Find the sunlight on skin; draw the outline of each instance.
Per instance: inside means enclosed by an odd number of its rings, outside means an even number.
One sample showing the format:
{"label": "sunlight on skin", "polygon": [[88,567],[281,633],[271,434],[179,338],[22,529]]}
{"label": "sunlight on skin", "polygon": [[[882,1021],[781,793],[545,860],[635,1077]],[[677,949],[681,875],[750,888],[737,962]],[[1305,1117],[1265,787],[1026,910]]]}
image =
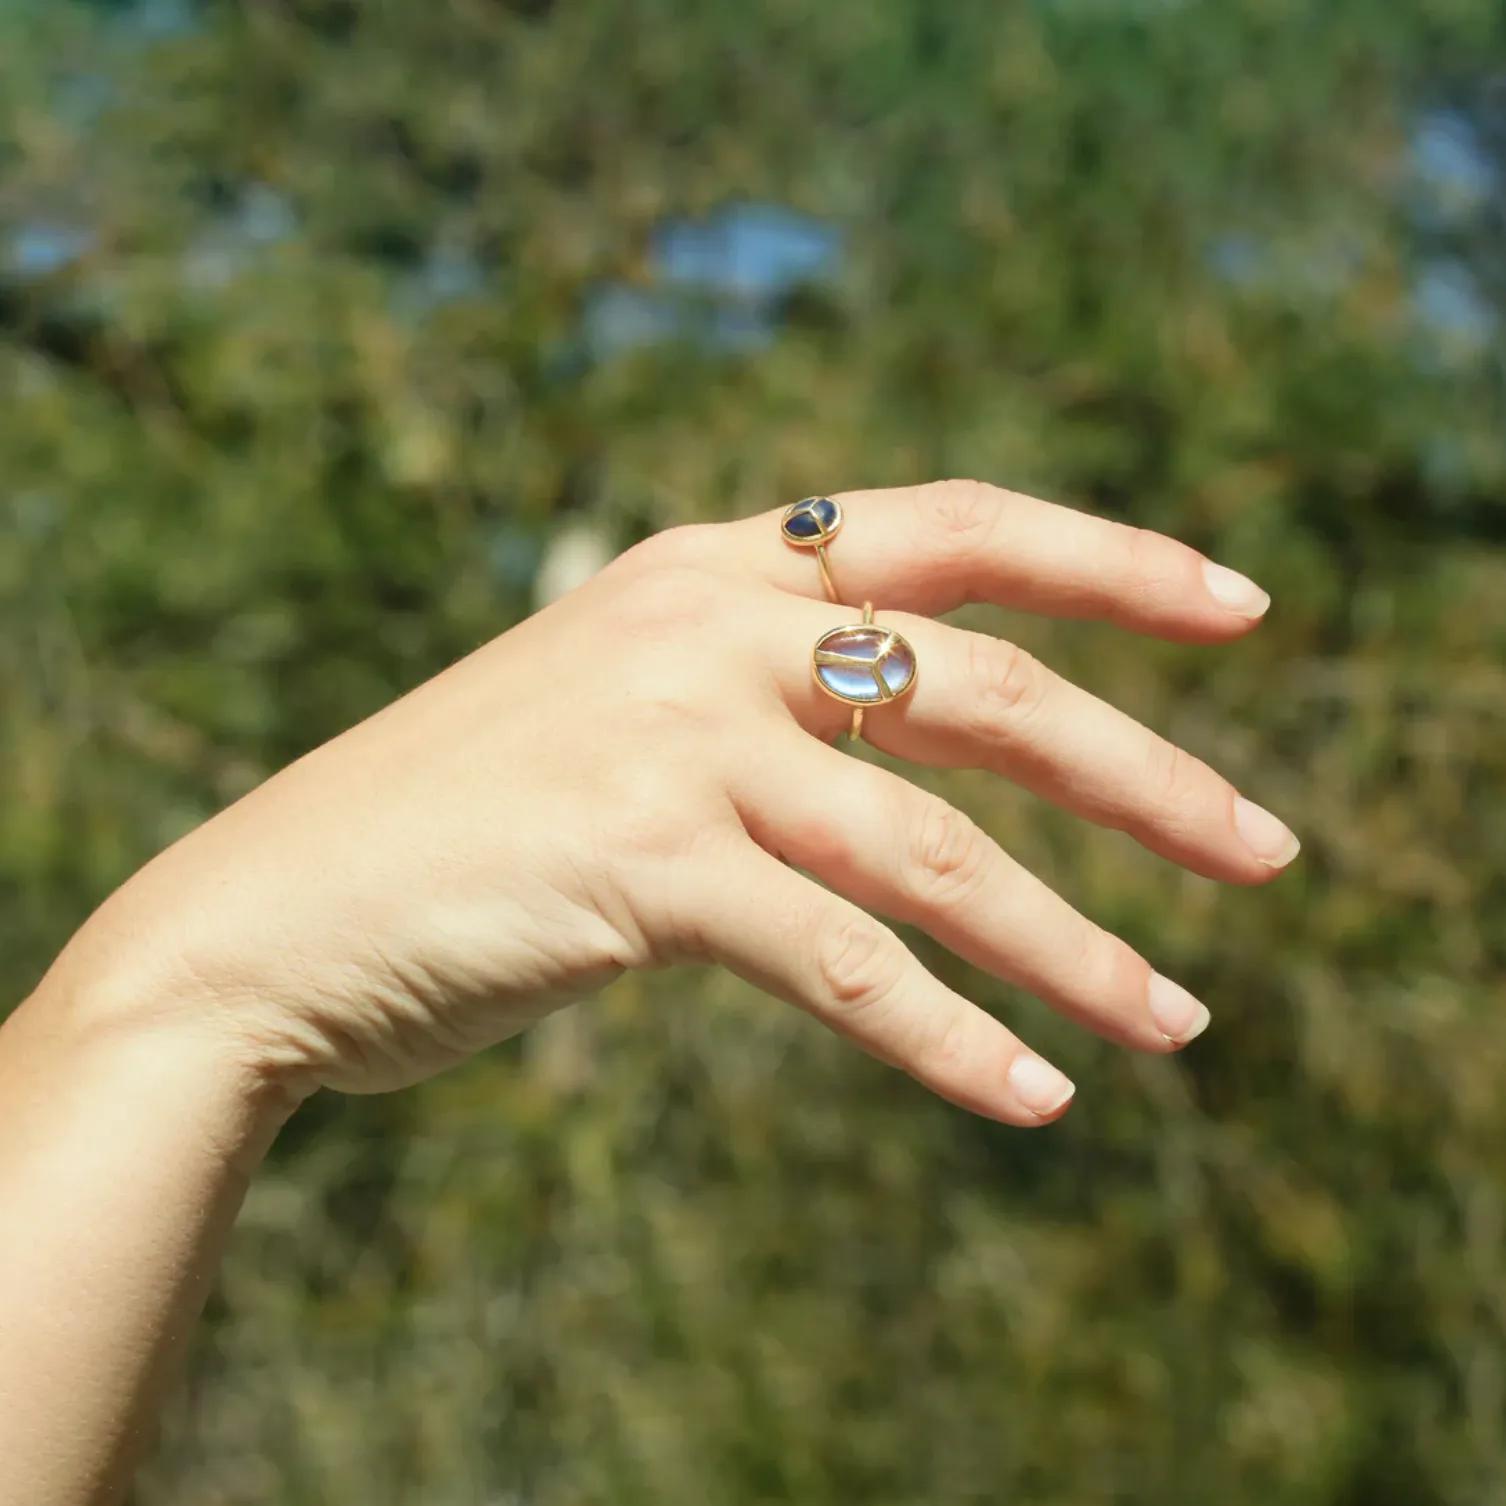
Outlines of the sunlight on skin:
{"label": "sunlight on skin", "polygon": [[[0,1034],[0,1227],[27,1232],[0,1244],[0,1290],[29,1294],[0,1315],[0,1501],[42,1506],[106,1498],[122,1489],[252,1171],[295,1104],[320,1088],[375,1093],[419,1082],[632,970],[684,959],[723,963],[959,1106],[1013,1126],[1041,1126],[1066,1111],[1074,1085],[996,1020],[938,981],[876,915],[920,926],[969,962],[1033,991],[1074,1020],[1138,1051],[1178,1050],[1209,1024],[1206,1007],[1023,870],[968,818],[894,774],[831,749],[850,712],[814,683],[812,645],[852,628],[853,608],[828,602],[808,554],[782,544],[778,515],[669,532],[607,564],[603,539],[586,531],[560,540],[540,589],[565,593],[529,620],[294,764],[160,855],[99,910]],[[1004,643],[917,616],[963,578],[976,598],[1105,617],[1131,629],[1208,642],[1235,640],[1260,620],[1265,593],[1182,546],[972,482],[846,497],[846,524],[832,548],[849,589],[884,604],[884,622],[863,632],[907,673],[906,693],[868,708],[868,740],[902,758],[996,770],[1207,875],[1246,885],[1267,881],[1296,853],[1295,838],[1211,770]]]}

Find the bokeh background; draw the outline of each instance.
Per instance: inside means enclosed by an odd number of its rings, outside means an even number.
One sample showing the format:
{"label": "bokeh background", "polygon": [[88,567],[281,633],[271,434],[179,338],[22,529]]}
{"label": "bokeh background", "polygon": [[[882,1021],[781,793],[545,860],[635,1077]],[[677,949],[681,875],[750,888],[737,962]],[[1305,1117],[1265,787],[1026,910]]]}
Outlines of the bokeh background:
{"label": "bokeh background", "polygon": [[136,1506],[622,1506],[994,1502],[1023,1506],[1463,1506],[1506,1501],[1506,346],[1506,14],[1496,0],[820,0],[0,0],[0,977],[14,1002],[94,904],[152,853],[290,760],[458,657],[636,538],[681,521],[746,515],[818,490],[979,476],[1169,532],[1262,581],[1275,598],[1267,625],[1234,649],[1166,648],[1100,628],[973,613],[1217,765],[1302,834],[1302,861],[1268,891],[1224,891],[981,777],[916,775],[978,815],[1022,860],[1212,1003],[1215,1028],[1177,1060],[1134,1060],[914,938],[946,981],[1000,1013],[1079,1081],[1067,1121],[1032,1135],[971,1119],[714,971],[637,979],[416,1092],[309,1104],[254,1187]]}

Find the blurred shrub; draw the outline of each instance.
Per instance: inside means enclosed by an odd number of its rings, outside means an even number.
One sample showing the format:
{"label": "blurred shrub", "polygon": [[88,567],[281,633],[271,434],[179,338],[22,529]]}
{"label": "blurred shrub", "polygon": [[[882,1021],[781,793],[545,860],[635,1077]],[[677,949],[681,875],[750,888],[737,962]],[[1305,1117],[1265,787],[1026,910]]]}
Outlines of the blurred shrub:
{"label": "blurred shrub", "polygon": [[[1506,687],[1506,446],[1500,354],[1506,23],[1489,0],[842,0],[706,5],[479,0],[246,0],[94,9],[16,2],[0,20],[0,942],[16,998],[95,902],[155,850],[285,762],[518,619],[549,538],[564,527],[615,539],[842,487],[977,475],[1172,532],[1265,582],[1277,603],[1256,641],[1218,653],[1142,644],[1103,630],[975,614],[1221,767],[1304,835],[1301,865],[1271,891],[1226,893],[978,777],[917,775],[979,814],[1021,859],[1212,1002],[1216,1029],[1178,1061],[1139,1061],[1085,1038],[916,937],[928,963],[1064,1062],[1081,1091],[1064,1125],[1030,1137],[964,1118],[723,975],[641,979],[414,1094],[309,1105],[257,1184],[139,1502],[257,1503],[950,1502],[1464,1506],[1506,1494],[1506,1209],[1503,1205]],[[740,272],[728,225],[793,235]]]}

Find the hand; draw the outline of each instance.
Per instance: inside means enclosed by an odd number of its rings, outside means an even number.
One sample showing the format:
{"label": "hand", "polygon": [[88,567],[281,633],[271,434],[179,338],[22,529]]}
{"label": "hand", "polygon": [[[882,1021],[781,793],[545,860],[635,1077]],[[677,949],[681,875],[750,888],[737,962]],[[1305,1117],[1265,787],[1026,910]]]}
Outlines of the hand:
{"label": "hand", "polygon": [[[832,748],[851,712],[813,686],[809,658],[816,637],[861,615],[823,599],[815,559],[786,545],[775,515],[670,531],[636,547],[583,587],[292,766],[162,855],[116,896],[75,945],[128,950],[158,981],[155,1006],[203,1013],[263,1070],[302,1090],[380,1091],[414,1083],[630,969],[713,959],[788,1000],[957,1104],[1015,1125],[1041,1124],[1066,1108],[1072,1086],[1001,1024],[940,984],[870,911],[920,926],[968,961],[1027,988],[1079,1022],[1135,1049],[1172,1051],[1207,1025],[1205,1008],[1024,871],[963,814],[891,773]],[[1268,601],[1257,587],[1172,540],[974,483],[846,495],[846,524],[830,555],[841,588],[911,640],[921,666],[913,695],[868,713],[864,734],[882,750],[923,763],[991,769],[1204,875],[1244,884],[1268,880],[1297,853],[1295,838],[1204,765],[1001,641],[930,620],[967,600],[1110,622],[1184,642],[1234,639],[1257,623]]]}

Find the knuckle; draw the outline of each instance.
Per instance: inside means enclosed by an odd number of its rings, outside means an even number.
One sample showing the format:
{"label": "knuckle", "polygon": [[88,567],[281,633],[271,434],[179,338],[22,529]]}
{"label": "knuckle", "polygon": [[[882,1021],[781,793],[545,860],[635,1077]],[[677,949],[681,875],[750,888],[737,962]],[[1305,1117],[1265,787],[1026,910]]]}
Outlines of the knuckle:
{"label": "knuckle", "polygon": [[1163,806],[1177,806],[1186,800],[1191,782],[1190,757],[1176,744],[1159,737],[1152,737],[1148,756],[1147,779],[1148,788],[1158,803]]}
{"label": "knuckle", "polygon": [[977,480],[956,479],[930,483],[921,489],[923,506],[933,527],[960,546],[975,546],[986,541],[997,527],[1001,515],[1003,494],[996,488]]}
{"label": "knuckle", "polygon": [[1111,934],[1084,919],[1071,975],[1078,996],[1086,1007],[1098,1013],[1118,1013],[1138,1004],[1144,989],[1144,964],[1132,948]]}
{"label": "knuckle", "polygon": [[671,563],[669,556],[672,551],[665,543],[666,533],[658,533],[638,542],[621,552],[601,573],[603,578],[611,580],[622,586],[625,582],[634,581]]}
{"label": "knuckle", "polygon": [[920,902],[930,905],[954,905],[968,898],[980,887],[986,871],[989,843],[979,827],[962,812],[942,802],[929,805],[915,831],[907,868],[910,887]]}
{"label": "knuckle", "polygon": [[1013,643],[977,634],[971,636],[968,643],[968,671],[974,702],[990,721],[1026,719],[1038,709],[1048,686],[1047,672],[1033,656]]}
{"label": "knuckle", "polygon": [[[613,723],[625,737],[630,731],[661,740],[668,750],[685,734],[726,722],[726,702],[717,694],[717,676],[725,671],[724,655],[744,652],[736,646],[743,641],[722,628],[742,608],[738,582],[683,563],[662,562],[625,573],[603,605],[596,634],[609,651]],[[710,637],[720,645],[717,656],[695,650]]]}
{"label": "knuckle", "polygon": [[1150,529],[1128,525],[1125,550],[1128,566],[1125,594],[1131,605],[1148,607],[1165,598],[1173,585],[1181,576],[1175,556],[1184,552],[1183,547]]}
{"label": "knuckle", "polygon": [[634,547],[630,554],[638,553],[640,562],[651,567],[704,566],[711,557],[717,530],[714,524],[681,524],[658,532]]}
{"label": "knuckle", "polygon": [[871,1011],[888,997],[894,982],[893,938],[878,922],[858,913],[823,925],[816,937],[816,966],[823,989],[842,1017],[848,1018]]}
{"label": "knuckle", "polygon": [[978,1057],[975,1034],[971,1022],[962,1011],[955,1011],[932,1023],[911,1070],[930,1082],[955,1082],[964,1078],[976,1069]]}
{"label": "knuckle", "polygon": [[1202,792],[1205,786],[1206,768],[1201,762],[1174,743],[1158,737],[1152,740],[1146,777],[1148,790],[1163,825],[1169,821],[1181,828],[1195,825],[1198,810],[1203,803]]}
{"label": "knuckle", "polygon": [[622,631],[641,641],[644,637],[675,636],[689,629],[708,625],[723,613],[726,594],[725,583],[691,564],[662,558],[627,573],[615,601]]}
{"label": "knuckle", "polygon": [[1164,536],[1142,526],[1122,525],[1125,555],[1132,580],[1154,579],[1164,574],[1169,541]]}
{"label": "knuckle", "polygon": [[795,832],[802,866],[818,872],[849,870],[861,861],[858,835],[863,821],[870,819],[867,808],[849,809],[838,792],[834,799],[796,824]]}
{"label": "knuckle", "polygon": [[707,558],[707,534],[713,532],[713,525],[692,524],[672,527],[659,531],[633,545],[619,556],[614,567],[620,574],[632,574],[670,567],[698,565]]}

